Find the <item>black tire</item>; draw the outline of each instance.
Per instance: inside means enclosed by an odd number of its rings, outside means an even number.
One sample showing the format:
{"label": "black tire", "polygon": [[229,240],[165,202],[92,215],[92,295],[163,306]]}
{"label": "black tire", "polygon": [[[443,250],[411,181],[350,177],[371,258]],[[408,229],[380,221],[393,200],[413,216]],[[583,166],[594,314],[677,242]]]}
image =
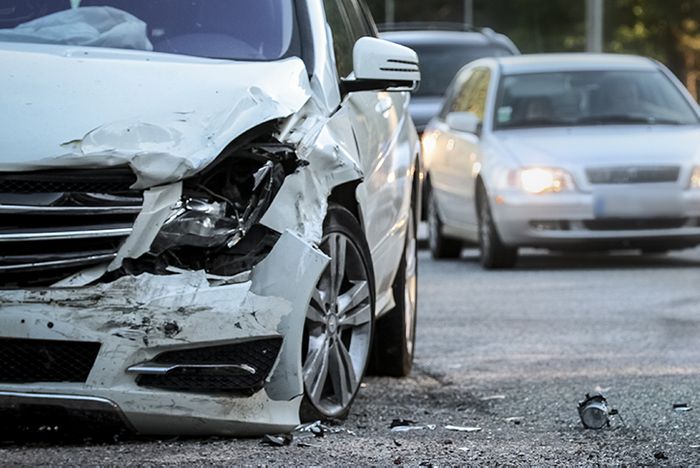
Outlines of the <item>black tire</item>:
{"label": "black tire", "polygon": [[433,259],[454,259],[460,256],[462,249],[462,241],[444,236],[442,232],[443,224],[440,219],[437,207],[437,202],[432,191],[430,191],[428,197],[428,214],[429,236],[429,246]]}
{"label": "black tire", "polygon": [[307,314],[302,345],[302,360],[304,388],[304,397],[300,411],[301,421],[312,421],[322,419],[344,419],[348,414],[359,389],[371,356],[375,311],[374,277],[369,249],[362,229],[357,219],[345,207],[330,203],[323,228],[323,238],[320,247],[332,259],[314,290]]}
{"label": "black tire", "polygon": [[396,306],[392,310],[378,320],[376,325],[371,374],[395,377],[404,377],[410,374],[414,357],[418,291],[417,286],[417,259],[416,226],[412,209],[411,211],[404,250],[393,286],[393,293]]}
{"label": "black tire", "polygon": [[479,187],[478,199],[479,217],[479,223],[478,227],[479,233],[480,263],[484,269],[501,269],[512,268],[517,262],[518,248],[508,247],[503,244],[493,219],[487,193],[483,185]]}

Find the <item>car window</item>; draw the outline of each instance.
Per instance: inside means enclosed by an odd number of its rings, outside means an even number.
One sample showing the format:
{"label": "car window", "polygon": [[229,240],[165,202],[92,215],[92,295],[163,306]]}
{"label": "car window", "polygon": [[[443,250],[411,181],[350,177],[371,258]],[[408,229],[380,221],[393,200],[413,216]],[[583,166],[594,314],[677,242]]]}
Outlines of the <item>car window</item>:
{"label": "car window", "polygon": [[455,74],[465,65],[475,60],[486,57],[499,57],[512,55],[511,51],[498,45],[452,44],[405,44],[414,49],[418,55],[421,68],[421,86],[413,95],[418,96],[443,96]]}
{"label": "car window", "polygon": [[333,45],[337,71],[340,78],[344,78],[351,74],[353,69],[352,52],[355,40],[355,35],[351,29],[347,17],[347,13],[340,0],[324,0],[324,7],[326,15],[326,19],[332,35]]}
{"label": "car window", "polygon": [[686,99],[666,75],[660,71],[640,70],[618,71],[585,71],[540,73],[505,76],[501,81],[497,101],[494,129],[611,124],[698,124],[698,117]]}
{"label": "car window", "polygon": [[242,60],[275,60],[292,55],[300,55],[300,44],[296,32],[296,19],[293,0],[70,0],[3,0],[0,9],[0,41],[23,42],[132,49],[215,58]]}
{"label": "car window", "polygon": [[480,67],[473,70],[470,76],[460,87],[449,109],[449,112],[471,112],[477,115],[483,121],[485,113],[487,96],[488,92],[491,75],[490,69],[485,67]]}

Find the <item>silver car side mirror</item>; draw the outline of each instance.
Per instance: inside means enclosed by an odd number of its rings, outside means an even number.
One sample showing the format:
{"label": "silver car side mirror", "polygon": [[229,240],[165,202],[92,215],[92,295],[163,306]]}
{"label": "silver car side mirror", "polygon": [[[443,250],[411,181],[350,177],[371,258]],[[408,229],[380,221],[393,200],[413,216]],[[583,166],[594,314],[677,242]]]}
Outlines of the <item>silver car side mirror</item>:
{"label": "silver car side mirror", "polygon": [[472,112],[449,112],[446,117],[446,123],[451,129],[460,132],[470,133],[480,135],[482,123],[480,118]]}

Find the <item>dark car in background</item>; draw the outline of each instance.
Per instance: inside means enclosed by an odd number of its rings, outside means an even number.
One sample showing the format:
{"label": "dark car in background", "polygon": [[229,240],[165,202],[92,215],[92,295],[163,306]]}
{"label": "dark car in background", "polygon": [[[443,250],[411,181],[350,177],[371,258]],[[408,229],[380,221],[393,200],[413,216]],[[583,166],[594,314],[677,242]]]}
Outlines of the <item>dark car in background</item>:
{"label": "dark car in background", "polygon": [[411,48],[417,52],[421,66],[422,81],[419,89],[413,93],[409,107],[418,132],[422,133],[428,122],[439,112],[443,95],[458,70],[468,63],[480,58],[519,55],[519,50],[509,38],[488,28],[472,28],[462,24],[444,23],[395,23],[380,25],[381,37]]}

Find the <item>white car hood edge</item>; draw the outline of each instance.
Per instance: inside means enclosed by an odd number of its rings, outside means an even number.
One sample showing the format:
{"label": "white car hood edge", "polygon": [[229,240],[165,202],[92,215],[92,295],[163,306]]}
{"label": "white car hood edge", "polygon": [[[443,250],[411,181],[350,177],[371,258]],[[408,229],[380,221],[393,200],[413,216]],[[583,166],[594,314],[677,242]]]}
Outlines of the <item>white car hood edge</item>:
{"label": "white car hood edge", "polygon": [[144,188],[176,181],[195,174],[214,160],[229,143],[246,131],[264,122],[287,117],[301,109],[312,95],[305,66],[300,59],[294,58],[273,62],[238,62],[184,57],[144,52],[0,42],[0,81],[3,91],[0,101],[3,115],[0,119],[0,171],[4,172],[73,167],[104,167],[129,165],[137,176],[136,188]]}

